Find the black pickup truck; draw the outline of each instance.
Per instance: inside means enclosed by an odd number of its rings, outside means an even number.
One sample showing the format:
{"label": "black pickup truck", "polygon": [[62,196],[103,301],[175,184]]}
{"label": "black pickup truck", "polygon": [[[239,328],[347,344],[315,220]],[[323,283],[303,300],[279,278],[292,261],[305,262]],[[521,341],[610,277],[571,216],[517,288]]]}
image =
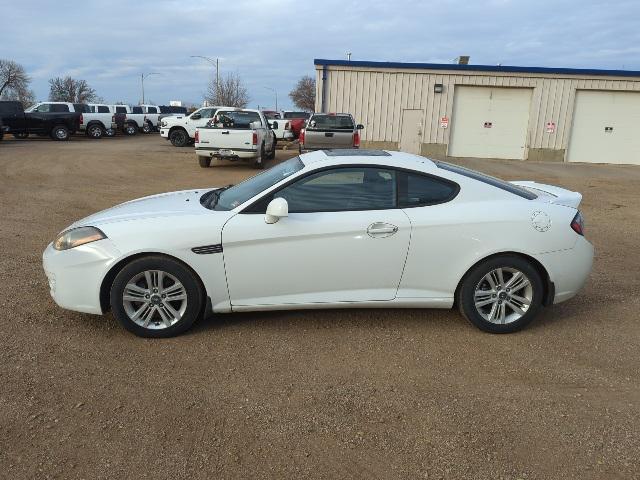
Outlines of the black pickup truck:
{"label": "black pickup truck", "polygon": [[4,133],[10,133],[16,138],[25,138],[30,134],[36,134],[42,136],[50,136],[52,139],[61,141],[68,140],[71,134],[79,130],[81,121],[81,113],[71,112],[57,112],[53,111],[45,112],[25,112],[20,102],[14,101],[0,101],[0,121],[3,125]]}

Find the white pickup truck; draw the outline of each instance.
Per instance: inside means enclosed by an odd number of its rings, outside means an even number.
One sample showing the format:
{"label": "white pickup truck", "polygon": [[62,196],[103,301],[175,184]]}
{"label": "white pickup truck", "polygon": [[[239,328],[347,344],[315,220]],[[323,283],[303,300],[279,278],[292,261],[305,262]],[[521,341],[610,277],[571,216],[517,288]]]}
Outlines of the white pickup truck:
{"label": "white pickup truck", "polygon": [[[159,130],[160,125],[159,124],[159,120],[160,110],[159,106],[143,104],[139,107],[141,107],[146,116],[146,122],[150,124],[153,130],[155,131]],[[148,131],[144,133],[149,133]]]}
{"label": "white pickup truck", "polygon": [[189,115],[176,115],[168,117],[163,117],[160,123],[160,135],[170,141],[175,147],[184,147],[191,143],[195,139],[196,128],[206,126],[214,116],[218,109],[229,107],[209,106],[200,108]]}
{"label": "white pickup truck", "polygon": [[91,138],[98,139],[107,133],[108,130],[112,130],[116,128],[115,117],[109,112],[92,112],[89,105],[81,103],[59,102],[40,102],[28,109],[27,112],[72,112],[81,113],[79,128],[80,132],[84,133]]}
{"label": "white pickup truck", "polygon": [[267,119],[271,128],[274,133],[276,138],[276,142],[279,140],[283,140],[290,141],[294,139],[294,134],[291,127],[291,122],[287,120],[282,119],[279,112],[271,111],[267,111],[263,110],[263,114]]}
{"label": "white pickup truck", "polygon": [[145,133],[149,133],[153,131],[153,124],[147,119],[147,115],[144,111],[142,106],[135,106],[131,107],[128,105],[111,105],[108,107],[112,108],[115,113],[122,113],[126,114],[124,126],[124,132],[128,135],[135,135],[139,130]]}
{"label": "white pickup truck", "polygon": [[210,166],[213,157],[230,160],[252,161],[255,168],[264,168],[265,162],[275,157],[276,139],[267,119],[261,111],[257,110],[224,108],[217,111],[214,117],[206,127],[197,127],[195,135],[195,149],[201,167],[206,168]]}

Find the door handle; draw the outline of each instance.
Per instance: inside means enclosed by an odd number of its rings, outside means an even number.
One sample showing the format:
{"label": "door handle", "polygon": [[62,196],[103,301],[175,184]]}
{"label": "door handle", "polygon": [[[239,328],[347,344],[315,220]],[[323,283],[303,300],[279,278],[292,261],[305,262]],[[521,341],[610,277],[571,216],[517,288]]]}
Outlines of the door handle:
{"label": "door handle", "polygon": [[387,223],[381,222],[377,222],[370,225],[367,230],[367,234],[372,237],[379,238],[383,238],[388,237],[395,234],[398,230],[397,226]]}
{"label": "door handle", "polygon": [[227,135],[231,132],[227,131],[223,131],[220,133],[224,134],[228,134]]}

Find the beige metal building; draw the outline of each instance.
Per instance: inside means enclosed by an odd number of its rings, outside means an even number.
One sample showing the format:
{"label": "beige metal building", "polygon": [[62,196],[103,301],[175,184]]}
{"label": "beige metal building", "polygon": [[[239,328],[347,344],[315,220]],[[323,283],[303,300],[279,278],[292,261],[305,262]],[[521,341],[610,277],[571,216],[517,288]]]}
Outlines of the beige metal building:
{"label": "beige metal building", "polygon": [[366,127],[362,132],[362,147],[396,149],[437,158],[462,157],[524,159],[539,161],[554,161],[640,164],[640,71],[442,64],[397,63],[316,59],[316,112],[349,112]]}

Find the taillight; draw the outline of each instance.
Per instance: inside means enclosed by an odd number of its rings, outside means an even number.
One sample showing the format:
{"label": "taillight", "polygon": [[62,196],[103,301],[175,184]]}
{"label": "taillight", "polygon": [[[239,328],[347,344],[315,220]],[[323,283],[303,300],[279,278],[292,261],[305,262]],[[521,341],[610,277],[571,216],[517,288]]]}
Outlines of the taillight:
{"label": "taillight", "polygon": [[301,129],[299,135],[299,143],[302,145],[304,145],[305,137],[305,129]]}
{"label": "taillight", "polygon": [[254,131],[252,135],[252,143],[253,145],[257,145],[258,141],[258,137],[257,132]]}
{"label": "taillight", "polygon": [[84,124],[84,120],[82,112],[80,115],[80,124]]}
{"label": "taillight", "polygon": [[291,125],[290,122],[286,122],[285,126],[285,130],[289,130],[291,129]]}
{"label": "taillight", "polygon": [[199,143],[199,132],[196,128],[195,136],[194,139],[195,139],[195,143]]}
{"label": "taillight", "polygon": [[353,135],[353,146],[355,147],[359,147],[360,145],[360,136],[359,132],[356,131]]}
{"label": "taillight", "polygon": [[112,118],[112,123],[115,123],[115,115],[113,115]]}
{"label": "taillight", "polygon": [[573,219],[570,225],[573,230],[580,235],[584,236],[584,220],[582,216],[581,212],[578,211],[578,212]]}

